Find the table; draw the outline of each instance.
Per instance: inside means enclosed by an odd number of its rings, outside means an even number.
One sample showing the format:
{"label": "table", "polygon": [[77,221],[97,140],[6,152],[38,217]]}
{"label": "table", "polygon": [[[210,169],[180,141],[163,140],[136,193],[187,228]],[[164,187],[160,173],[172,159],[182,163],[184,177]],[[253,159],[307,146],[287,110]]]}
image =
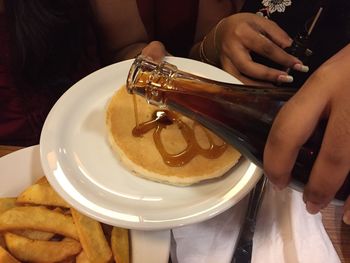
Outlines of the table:
{"label": "table", "polygon": [[[346,225],[342,222],[342,208],[335,206],[331,204],[326,208],[322,210],[323,223],[328,234],[340,258],[342,263],[350,263],[350,226]],[[21,147],[15,146],[8,146],[0,145],[0,157],[15,151],[21,149]]]}

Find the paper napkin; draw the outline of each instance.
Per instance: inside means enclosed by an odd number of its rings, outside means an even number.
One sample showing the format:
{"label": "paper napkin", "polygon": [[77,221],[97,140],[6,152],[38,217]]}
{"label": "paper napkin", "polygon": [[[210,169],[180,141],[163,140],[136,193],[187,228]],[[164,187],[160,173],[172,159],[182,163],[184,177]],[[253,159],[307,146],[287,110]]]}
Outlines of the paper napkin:
{"label": "paper napkin", "polygon": [[248,197],[246,197],[230,209],[209,220],[202,222],[177,228],[172,230],[171,258],[173,263],[220,263],[231,262],[233,251],[241,226],[243,222],[248,201]]}
{"label": "paper napkin", "polygon": [[[252,263],[308,263],[312,262],[323,263],[340,263],[340,260],[323,226],[320,213],[316,215],[311,215],[307,213],[304,202],[302,200],[302,194],[289,188],[277,192],[269,183],[259,212],[253,242]],[[231,262],[232,255],[237,241],[238,235],[244,219],[248,199],[245,198],[233,207],[221,214],[213,218],[206,221],[178,228],[172,230],[172,236],[171,257],[173,263],[227,263]]]}
{"label": "paper napkin", "polygon": [[340,263],[340,260],[323,226],[321,214],[312,215],[307,212],[300,192],[288,188],[282,191],[277,191],[269,184],[262,205],[259,211],[253,243],[252,263],[260,263],[258,262],[279,263],[308,263],[312,262],[323,263]]}

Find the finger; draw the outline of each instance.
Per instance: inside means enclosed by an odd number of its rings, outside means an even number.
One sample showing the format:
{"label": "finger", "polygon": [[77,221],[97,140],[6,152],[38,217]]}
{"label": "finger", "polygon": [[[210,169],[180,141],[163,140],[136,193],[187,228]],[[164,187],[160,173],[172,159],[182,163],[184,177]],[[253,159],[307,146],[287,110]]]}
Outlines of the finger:
{"label": "finger", "polygon": [[253,79],[241,74],[237,69],[232,63],[229,58],[225,57],[223,57],[223,59],[221,61],[222,68],[227,72],[234,76],[235,77],[243,83],[243,84],[250,85],[265,87],[275,87],[272,83],[264,81],[261,81]]}
{"label": "finger", "polygon": [[142,50],[141,54],[146,57],[150,58],[154,61],[157,62],[161,62],[166,55],[169,55],[164,46],[161,42],[157,41],[152,41]]}
{"label": "finger", "polygon": [[296,64],[302,64],[302,62],[297,58],[289,54],[281,47],[281,43],[273,42],[280,38],[270,35],[265,31],[257,31],[253,28],[248,26],[243,30],[247,31],[245,33],[247,36],[242,39],[243,44],[248,47],[253,51],[285,67],[292,67]]}
{"label": "finger", "polygon": [[350,225],[350,196],[349,196],[346,201],[344,207],[344,211],[343,222],[348,225]]}
{"label": "finger", "polygon": [[[289,82],[293,80],[290,76],[289,80],[285,71],[279,70],[254,62],[245,47],[235,44],[228,47],[230,49],[227,54],[234,54],[230,56],[231,63],[235,65],[237,70],[241,73],[252,78],[266,81],[275,82],[278,80],[280,80],[283,82]],[[282,76],[286,76],[284,80],[279,78]]]}
{"label": "finger", "polygon": [[282,108],[275,119],[271,129],[265,146],[264,155],[264,168],[265,172],[271,181],[280,188],[284,187],[289,183],[290,175],[300,148],[305,143],[312,133],[320,118],[327,103],[327,96],[323,93],[319,93],[322,88],[320,83],[315,90],[312,79],[308,84],[304,85]]}
{"label": "finger", "polygon": [[306,202],[308,211],[311,213],[316,213],[325,206],[332,200],[339,189],[343,184],[350,170],[350,162],[349,158],[350,154],[350,124],[348,120],[348,113],[343,109],[347,107],[338,101],[338,103],[332,106],[332,111],[329,118],[325,134],[323,139],[321,148],[314,165],[308,182],[305,188],[304,195],[304,199]]}
{"label": "finger", "polygon": [[236,77],[239,79],[240,79],[241,75],[240,71],[233,65],[230,59],[226,56],[222,56],[220,59],[221,64],[222,68],[223,69],[227,72]]}
{"label": "finger", "polygon": [[293,41],[287,33],[273,21],[263,18],[261,22],[262,27],[261,25],[258,29],[258,31],[259,31],[265,35],[270,39],[277,45],[283,49],[290,46],[291,45]]}

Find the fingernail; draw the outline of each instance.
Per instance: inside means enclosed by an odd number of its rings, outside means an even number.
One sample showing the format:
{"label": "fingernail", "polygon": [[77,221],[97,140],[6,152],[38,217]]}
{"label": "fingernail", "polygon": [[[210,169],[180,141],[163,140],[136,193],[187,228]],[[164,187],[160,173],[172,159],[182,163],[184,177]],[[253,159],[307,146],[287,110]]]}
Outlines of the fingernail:
{"label": "fingernail", "polygon": [[346,211],[343,216],[343,221],[345,224],[350,225],[350,211]]}
{"label": "fingernail", "polygon": [[309,71],[309,67],[305,65],[298,63],[296,64],[294,64],[293,69],[298,71],[303,72],[305,73]]}
{"label": "fingernail", "polygon": [[312,203],[314,202],[307,201],[306,203],[306,207],[307,211],[311,214],[316,214],[321,210],[322,206],[323,205]]}
{"label": "fingernail", "polygon": [[293,82],[293,76],[289,75],[279,75],[277,79],[279,82],[289,83]]}

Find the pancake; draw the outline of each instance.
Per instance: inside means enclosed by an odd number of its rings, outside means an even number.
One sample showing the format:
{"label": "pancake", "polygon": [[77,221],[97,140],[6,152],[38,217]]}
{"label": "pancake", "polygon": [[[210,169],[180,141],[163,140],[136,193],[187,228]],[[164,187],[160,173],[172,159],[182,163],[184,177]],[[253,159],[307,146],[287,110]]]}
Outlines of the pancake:
{"label": "pancake", "polygon": [[161,130],[159,143],[164,147],[167,156],[174,156],[189,149],[184,136],[181,132],[184,127],[191,132],[192,131],[195,137],[189,144],[195,144],[205,151],[210,152],[210,146],[215,146],[214,148],[223,150],[214,158],[210,157],[208,158],[196,153],[185,165],[174,164],[168,165],[163,159],[164,153],[157,149],[154,137],[155,135],[155,129],[150,130],[139,137],[135,137],[132,133],[133,128],[138,124],[150,121],[154,113],[158,108],[148,104],[144,98],[128,94],[124,85],[122,88],[118,89],[108,103],[106,111],[106,121],[108,137],[109,142],[118,159],[130,170],[136,175],[151,180],[163,183],[180,186],[185,186],[222,176],[236,164],[240,158],[241,154],[231,146],[225,144],[223,140],[208,130],[192,120],[181,115],[176,115],[181,125],[174,124],[168,125]]}

